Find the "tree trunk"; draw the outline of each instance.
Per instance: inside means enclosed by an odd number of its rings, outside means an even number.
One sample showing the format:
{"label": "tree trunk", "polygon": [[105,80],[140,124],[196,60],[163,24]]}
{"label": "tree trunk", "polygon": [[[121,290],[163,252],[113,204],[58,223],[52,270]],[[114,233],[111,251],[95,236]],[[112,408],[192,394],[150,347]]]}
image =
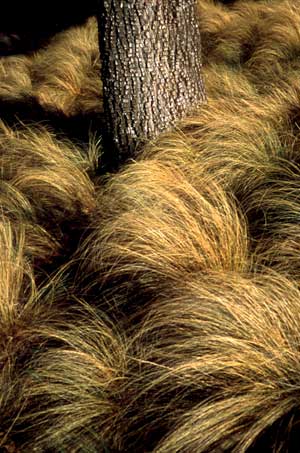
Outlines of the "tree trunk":
{"label": "tree trunk", "polygon": [[104,105],[107,122],[107,136],[105,142],[107,155],[106,159],[117,162],[123,162],[131,157],[135,157],[143,141],[155,138],[159,133],[170,128],[194,106],[205,101],[205,94],[201,68],[201,45],[195,0],[100,0],[99,33],[100,51],[102,58],[102,70]]}

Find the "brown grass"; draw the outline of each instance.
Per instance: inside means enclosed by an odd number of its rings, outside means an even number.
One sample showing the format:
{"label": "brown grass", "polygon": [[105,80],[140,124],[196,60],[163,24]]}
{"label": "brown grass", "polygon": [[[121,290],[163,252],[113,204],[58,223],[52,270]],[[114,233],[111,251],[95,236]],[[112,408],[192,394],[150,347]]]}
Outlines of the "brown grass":
{"label": "brown grass", "polygon": [[213,270],[232,271],[242,272],[248,267],[247,228],[232,199],[225,194],[221,186],[198,166],[187,165],[179,158],[177,164],[174,159],[163,163],[158,156],[130,164],[124,171],[110,179],[99,195],[99,208],[96,214],[92,232],[80,251],[80,257],[84,259],[79,276],[83,275],[88,282],[89,290],[95,278],[96,287],[105,293],[105,288],[112,293],[116,292],[117,298],[130,294],[134,304],[142,305],[150,297],[154,297],[177,282],[188,279],[191,274],[205,274]]}
{"label": "brown grass", "polygon": [[[0,447],[28,451],[200,453],[205,452],[296,452],[299,444],[299,296],[299,162],[299,12],[292,1],[238,1],[229,6],[208,0],[199,3],[208,104],[195,110],[172,131],[147,144],[141,156],[117,173],[95,181],[96,148],[90,147],[88,153],[39,124],[11,128],[2,124],[0,131],[0,255],[0,367]],[[100,71],[95,23],[92,19],[86,27],[74,28],[55,37],[47,48],[29,57],[11,57],[0,61],[0,96],[13,102],[33,100],[43,109],[60,113],[65,118],[102,114]]]}
{"label": "brown grass", "polygon": [[96,149],[91,146],[89,156],[87,156],[72,144],[66,141],[59,141],[46,128],[36,127],[14,130],[2,125],[0,127],[0,148],[1,188],[0,203],[2,215],[21,228],[25,228],[25,237],[26,251],[31,258],[48,262],[54,257],[64,253],[66,258],[77,245],[73,242],[76,236],[80,235],[92,214],[95,206],[94,188],[86,172],[92,172],[96,164]]}
{"label": "brown grass", "polygon": [[212,273],[204,278],[192,275],[188,282],[179,281],[158,296],[147,313],[144,321],[137,330],[132,345],[132,359],[129,363],[129,378],[124,389],[124,398],[128,406],[124,405],[123,426],[126,432],[126,444],[128,451],[143,452],[146,444],[147,451],[164,452],[210,452],[229,451],[234,452],[257,451],[275,452],[296,451],[299,443],[298,427],[299,355],[299,292],[295,285],[278,274],[267,272],[249,279],[233,274]]}
{"label": "brown grass", "polygon": [[115,325],[87,305],[68,294],[63,276],[59,274],[39,290],[34,283],[34,277],[30,263],[26,256],[25,238],[27,232],[20,226],[17,230],[4,219],[0,224],[0,251],[1,255],[0,272],[0,316],[1,330],[0,353],[0,423],[2,432],[0,444],[3,448],[13,443],[19,451],[45,451],[50,448],[54,451],[82,451],[82,447],[91,451],[96,451],[108,442],[111,446],[114,435],[111,429],[118,406],[117,396],[113,390],[121,383],[125,359],[125,344]]}

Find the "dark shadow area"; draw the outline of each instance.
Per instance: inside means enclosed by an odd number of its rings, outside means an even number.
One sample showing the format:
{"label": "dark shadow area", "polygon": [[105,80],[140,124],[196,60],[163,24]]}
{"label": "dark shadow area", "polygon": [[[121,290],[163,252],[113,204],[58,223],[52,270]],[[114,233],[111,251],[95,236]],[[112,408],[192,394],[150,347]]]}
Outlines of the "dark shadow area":
{"label": "dark shadow area", "polygon": [[0,99],[0,119],[6,124],[11,127],[23,125],[32,125],[39,124],[49,126],[58,138],[67,138],[85,147],[88,143],[91,135],[101,138],[104,127],[103,113],[89,112],[84,111],[72,116],[67,116],[61,111],[50,106],[42,106],[34,96],[25,96],[20,99],[1,96]]}
{"label": "dark shadow area", "polygon": [[78,2],[71,0],[50,0],[46,1],[36,0],[5,0],[5,6],[1,9],[0,22],[0,56],[5,56],[15,54],[32,52],[47,44],[53,35],[75,25],[81,25],[90,17],[96,15],[98,7],[98,0],[86,0],[83,2]]}
{"label": "dark shadow area", "polygon": [[49,105],[45,106],[41,105],[36,97],[29,95],[25,95],[18,99],[4,96],[0,96],[0,120],[10,127],[34,126],[43,125],[50,128],[58,139],[69,139],[76,145],[80,146],[84,150],[88,151],[89,142],[92,137],[102,143],[101,159],[97,172],[99,176],[108,173],[115,173],[125,162],[121,162],[117,150],[111,148],[106,139],[106,133],[105,118],[103,112],[87,111],[85,110],[69,117],[63,112]]}

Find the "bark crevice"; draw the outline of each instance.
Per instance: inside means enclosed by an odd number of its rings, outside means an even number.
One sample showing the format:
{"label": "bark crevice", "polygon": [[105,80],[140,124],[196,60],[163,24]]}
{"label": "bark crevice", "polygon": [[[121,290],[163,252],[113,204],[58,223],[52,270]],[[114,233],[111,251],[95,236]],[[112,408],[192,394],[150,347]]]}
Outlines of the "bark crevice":
{"label": "bark crevice", "polygon": [[100,51],[102,58],[102,73],[104,96],[104,107],[107,119],[107,129],[106,146],[113,148],[107,151],[118,155],[118,159],[122,161],[136,156],[140,145],[144,141],[155,138],[160,132],[169,129],[193,107],[205,101],[205,94],[202,76],[201,43],[195,0],[104,0],[100,5],[99,28]]}

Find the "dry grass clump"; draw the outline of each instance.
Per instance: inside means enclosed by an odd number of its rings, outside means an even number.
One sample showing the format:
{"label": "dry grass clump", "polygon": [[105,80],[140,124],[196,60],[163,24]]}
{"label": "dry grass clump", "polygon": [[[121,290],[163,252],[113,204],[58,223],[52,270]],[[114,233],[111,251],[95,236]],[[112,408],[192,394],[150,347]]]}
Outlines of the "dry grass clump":
{"label": "dry grass clump", "polygon": [[300,334],[299,329],[299,290],[293,283],[276,273],[267,272],[263,275],[247,278],[234,274],[212,273],[206,276],[191,275],[189,281],[178,281],[157,295],[150,308],[144,314],[144,321],[136,329],[131,348],[132,358],[124,392],[123,428],[125,432],[126,451],[137,451],[170,452],[201,452],[296,451],[299,444],[299,353]]}
{"label": "dry grass clump", "polygon": [[102,314],[98,314],[84,302],[77,310],[70,307],[53,320],[38,328],[39,345],[43,345],[23,367],[22,373],[25,377],[22,388],[22,399],[24,403],[14,430],[14,437],[24,450],[31,448],[38,452],[51,451],[98,452],[113,449],[118,450],[121,440],[117,422],[120,410],[119,389],[123,383],[126,366],[126,352],[124,336],[118,332],[118,328]]}
{"label": "dry grass clump", "polygon": [[92,16],[85,26],[75,26],[58,34],[52,38],[48,46],[30,55],[19,55],[0,58],[0,118],[9,125],[19,127],[19,120],[30,126],[34,123],[42,122],[50,125],[59,137],[67,137],[74,141],[87,145],[91,134],[100,134],[103,123],[102,83],[100,79],[100,63],[96,20]]}
{"label": "dry grass clump", "polygon": [[125,341],[116,324],[84,303],[79,301],[68,292],[64,279],[60,273],[41,288],[37,288],[32,268],[26,254],[26,232],[20,224],[17,229],[3,218],[0,223],[0,318],[1,330],[0,353],[0,446],[4,448],[14,445],[17,451],[85,451],[105,451],[105,445],[112,446],[119,443],[117,431],[113,430],[114,420],[119,409],[117,392],[115,390],[122,382],[125,364]]}
{"label": "dry grass clump", "polygon": [[261,93],[268,93],[273,87],[278,86],[283,82],[296,81],[299,68],[300,35],[299,20],[299,10],[294,1],[238,1],[229,7],[209,0],[200,0],[198,4],[199,8],[199,18],[202,35],[203,47],[203,58],[205,64],[224,64],[230,68],[240,69],[246,74],[250,81],[258,87]]}
{"label": "dry grass clump", "polygon": [[[92,147],[88,155],[42,126],[14,129],[1,125],[0,134],[0,254],[0,318],[2,337],[0,344],[0,446],[7,449],[12,445],[21,451],[138,452],[296,452],[300,441],[298,432],[300,375],[299,362],[300,327],[299,260],[299,111],[300,100],[298,82],[300,40],[298,10],[291,1],[238,1],[228,6],[205,0],[199,2],[208,104],[197,109],[174,130],[147,144],[141,156],[114,175],[108,175],[97,189],[93,180],[96,157]],[[1,61],[0,100],[7,108],[2,118],[16,117],[15,104],[26,120],[26,104],[35,112],[35,121],[84,119],[89,123],[99,119],[102,113],[99,59],[95,23],[93,19],[84,27],[70,30],[55,37],[48,47],[29,57],[11,57]],[[49,270],[59,272],[37,284],[40,270]],[[59,265],[69,264],[70,274],[65,275]]]}
{"label": "dry grass clump", "polygon": [[205,274],[213,270],[232,271],[244,271],[248,267],[247,229],[242,217],[231,198],[226,195],[219,184],[198,166],[187,165],[179,156],[176,164],[174,154],[169,163],[160,161],[159,156],[143,160],[129,165],[120,173],[110,178],[99,194],[99,208],[95,216],[92,232],[80,251],[80,258],[84,260],[77,278],[84,276],[90,290],[95,285],[105,295],[105,287],[110,292],[116,292],[116,299],[129,296],[131,303],[141,305],[150,297],[154,297],[177,282],[189,278],[190,274],[199,273]]}
{"label": "dry grass clump", "polygon": [[25,241],[27,253],[32,259],[36,259],[40,262],[49,262],[54,257],[60,255],[67,257],[77,245],[76,242],[87,225],[95,207],[94,188],[88,174],[93,172],[96,160],[96,148],[91,147],[89,156],[85,155],[81,150],[69,142],[58,140],[45,128],[23,128],[13,130],[1,124],[0,129],[0,151],[1,185],[0,206],[3,216],[13,222],[15,227],[25,228]]}
{"label": "dry grass clump", "polygon": [[102,113],[103,109],[102,98],[102,82],[100,76],[100,58],[98,44],[98,34],[96,20],[95,18],[91,18],[85,27],[75,27],[60,34],[55,37],[48,48],[39,52],[34,58],[31,73],[33,87],[33,91],[42,105],[47,106],[54,106],[62,111],[69,116],[84,113],[87,115],[92,112],[93,114]]}
{"label": "dry grass clump", "polygon": [[[17,102],[26,101],[29,95],[34,98],[46,109],[57,110],[69,116],[81,113],[102,113],[102,83],[100,79],[100,65],[96,18],[90,18],[86,25],[73,27],[54,36],[48,46],[31,55],[22,55],[12,56],[0,59],[0,97],[9,98]],[[0,114],[5,116],[5,110]]]}

